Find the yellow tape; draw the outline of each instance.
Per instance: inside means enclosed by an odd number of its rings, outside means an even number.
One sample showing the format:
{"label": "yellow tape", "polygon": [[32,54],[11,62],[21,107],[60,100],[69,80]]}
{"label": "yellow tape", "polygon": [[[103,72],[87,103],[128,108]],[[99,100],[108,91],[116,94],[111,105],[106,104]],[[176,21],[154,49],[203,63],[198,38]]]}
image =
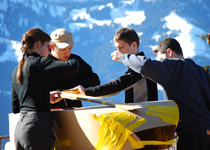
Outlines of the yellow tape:
{"label": "yellow tape", "polygon": [[114,102],[114,100],[105,100],[107,101],[102,101],[102,104],[106,105],[107,102]]}
{"label": "yellow tape", "polygon": [[128,138],[128,137],[132,136],[130,135],[132,131],[138,127],[146,122],[147,121],[143,118],[141,119],[140,119],[133,123],[128,126],[125,130],[121,136],[119,140],[119,144],[116,146],[116,150],[121,150],[123,147]]}
{"label": "yellow tape", "polygon": [[[133,129],[134,129],[139,126],[145,122],[145,119],[143,118],[132,123],[131,122],[135,120],[136,118],[136,116],[123,111],[121,112],[114,112],[101,114],[100,116],[92,115],[94,119],[98,120],[99,122],[99,138],[97,143],[95,149],[99,150],[106,149],[113,149],[120,150],[124,145]],[[126,126],[127,124],[128,126],[128,128],[126,128]],[[129,123],[131,123],[132,124],[128,125]]]}
{"label": "yellow tape", "polygon": [[148,107],[148,111],[146,111],[147,114],[155,116],[160,117],[162,121],[168,123],[173,124],[177,126],[179,118],[179,113],[178,106],[162,106],[153,105],[149,106],[145,106]]}
{"label": "yellow tape", "polygon": [[56,147],[62,147],[67,146],[71,146],[71,144],[70,139],[66,139],[62,140],[56,140]]}
{"label": "yellow tape", "polygon": [[[173,139],[168,141],[137,141],[131,136],[131,132],[138,127],[145,123],[147,121],[143,118],[141,118],[136,121],[135,120],[137,117],[124,111],[120,112],[114,112],[101,114],[100,116],[92,115],[94,119],[95,119],[99,121],[99,130],[98,132],[99,138],[97,143],[95,149],[99,150],[110,149],[121,150],[123,147],[126,141],[129,140],[131,144],[132,148],[133,148],[137,149],[142,148],[146,145],[173,145]],[[148,107],[148,111],[146,111],[147,114],[156,116],[161,118],[163,122],[165,122],[177,125],[178,123],[179,115],[177,106],[158,106],[154,105],[156,106],[145,106]],[[126,105],[122,105],[118,107],[121,107]]]}
{"label": "yellow tape", "polygon": [[174,139],[167,141],[153,141],[155,140],[151,141],[137,141],[131,136],[129,136],[128,139],[131,143],[132,148],[133,148],[137,149],[142,148],[146,145],[173,145],[174,141]]}

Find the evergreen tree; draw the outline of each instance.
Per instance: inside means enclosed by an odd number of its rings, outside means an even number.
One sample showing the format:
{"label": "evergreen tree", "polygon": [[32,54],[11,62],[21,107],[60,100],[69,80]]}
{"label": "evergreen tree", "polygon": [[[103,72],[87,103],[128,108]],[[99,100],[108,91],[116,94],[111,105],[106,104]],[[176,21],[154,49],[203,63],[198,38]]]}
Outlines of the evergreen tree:
{"label": "evergreen tree", "polygon": [[201,38],[201,41],[204,41],[204,43],[207,38],[207,45],[209,45],[210,43],[210,33],[208,34],[202,34],[201,36],[197,35],[196,36]]}
{"label": "evergreen tree", "polygon": [[[197,36],[201,38],[201,41],[204,41],[204,43],[207,38],[207,45],[209,45],[210,43],[210,33],[208,34],[203,35],[205,34],[200,35],[202,36],[196,35]],[[210,65],[205,66],[203,67],[205,71],[207,71],[210,75]]]}
{"label": "evergreen tree", "polygon": [[210,75],[210,65],[205,66],[203,67],[205,71],[207,71]]}

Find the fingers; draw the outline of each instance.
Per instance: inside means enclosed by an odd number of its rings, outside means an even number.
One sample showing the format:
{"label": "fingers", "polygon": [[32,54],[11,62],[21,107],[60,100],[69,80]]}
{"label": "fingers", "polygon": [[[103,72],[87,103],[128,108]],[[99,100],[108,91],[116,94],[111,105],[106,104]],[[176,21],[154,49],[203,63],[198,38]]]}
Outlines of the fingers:
{"label": "fingers", "polygon": [[61,97],[54,97],[50,99],[50,103],[53,104],[58,102],[64,98]]}
{"label": "fingers", "polygon": [[118,51],[115,51],[111,53],[112,60],[115,61],[119,61],[121,56],[122,56],[122,53]]}
{"label": "fingers", "polygon": [[53,104],[59,102],[61,99],[62,101],[62,99],[59,94],[60,94],[60,91],[51,91],[50,94],[50,103]]}
{"label": "fingers", "polygon": [[86,95],[84,89],[85,88],[81,85],[76,86],[78,87],[73,88],[73,89],[78,91],[78,93],[76,94]]}

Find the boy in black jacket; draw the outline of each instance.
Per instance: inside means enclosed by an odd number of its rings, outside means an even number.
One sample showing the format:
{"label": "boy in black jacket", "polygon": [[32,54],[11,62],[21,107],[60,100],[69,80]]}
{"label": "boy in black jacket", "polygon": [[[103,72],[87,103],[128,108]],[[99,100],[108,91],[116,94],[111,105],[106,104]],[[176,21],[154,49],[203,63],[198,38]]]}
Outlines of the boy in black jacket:
{"label": "boy in black jacket", "polygon": [[[100,96],[104,97],[111,96],[118,94],[120,92],[125,91],[125,101],[126,103],[130,103],[148,101],[153,101],[158,99],[157,94],[157,87],[156,83],[155,83],[130,69],[128,69],[128,70],[125,74],[120,77],[102,85],[100,85],[92,87],[85,88],[82,86],[78,86],[74,88],[79,90],[81,95],[82,94],[92,96]],[[139,38],[137,34],[134,29],[128,28],[122,28],[115,34],[114,38],[115,48],[116,46],[117,50],[125,54],[134,54],[142,56],[144,56],[144,53],[138,51],[139,47]]]}

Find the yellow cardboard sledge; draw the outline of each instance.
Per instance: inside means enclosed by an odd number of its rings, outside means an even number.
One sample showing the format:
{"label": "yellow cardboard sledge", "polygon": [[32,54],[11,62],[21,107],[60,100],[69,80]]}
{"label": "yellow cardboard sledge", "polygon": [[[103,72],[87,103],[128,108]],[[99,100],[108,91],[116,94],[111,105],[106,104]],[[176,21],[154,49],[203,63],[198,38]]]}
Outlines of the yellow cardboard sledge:
{"label": "yellow cardboard sledge", "polygon": [[[54,110],[52,111],[59,121],[62,127],[60,128],[55,122],[55,131],[57,138],[56,146],[55,150],[113,150],[127,150],[138,149],[142,148],[146,146],[150,146],[157,147],[154,149],[166,149],[173,145],[175,131],[179,118],[178,108],[174,101],[170,100],[166,100],[164,101],[158,101],[135,103],[141,105],[143,108],[129,111],[104,105],[103,106],[85,107],[69,110]],[[10,132],[10,141],[5,146],[5,150],[13,150],[15,146],[14,145],[14,131],[19,115],[17,114],[9,114]]]}

